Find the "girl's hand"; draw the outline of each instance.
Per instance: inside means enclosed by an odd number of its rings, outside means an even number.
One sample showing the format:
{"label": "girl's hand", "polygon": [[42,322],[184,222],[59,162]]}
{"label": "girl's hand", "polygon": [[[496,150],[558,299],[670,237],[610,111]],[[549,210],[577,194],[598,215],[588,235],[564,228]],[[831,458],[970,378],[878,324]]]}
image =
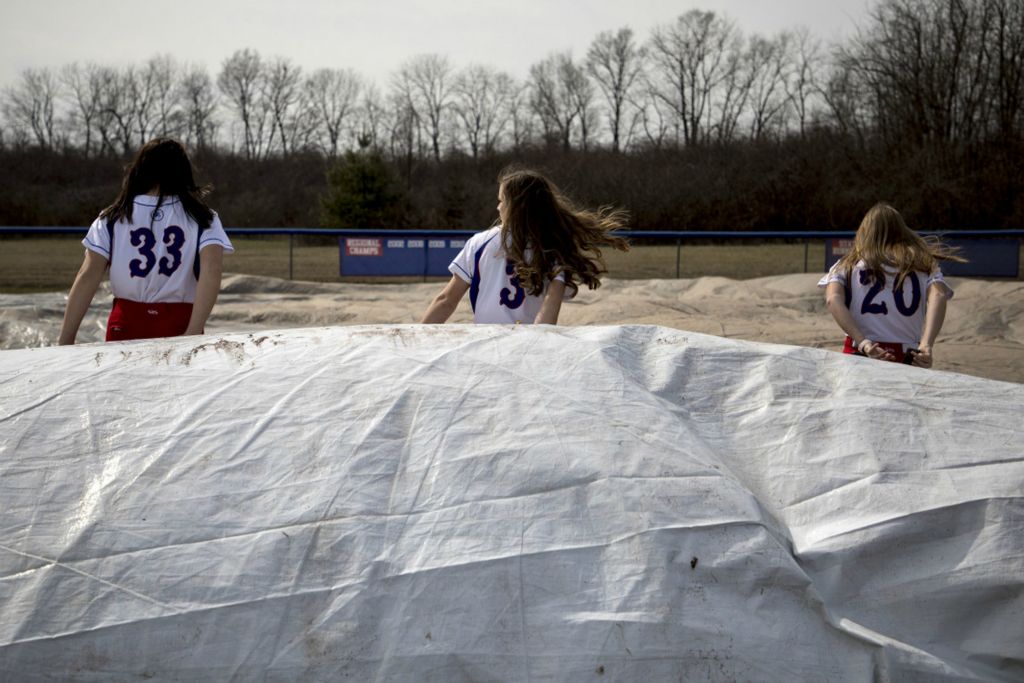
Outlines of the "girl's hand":
{"label": "girl's hand", "polygon": [[859,344],[858,349],[866,356],[870,358],[891,361],[895,358],[894,354],[889,350],[870,340],[865,339]]}
{"label": "girl's hand", "polygon": [[918,353],[913,356],[913,365],[924,368],[928,368],[932,367],[933,361],[932,351],[931,347],[924,345],[920,345],[919,348]]}

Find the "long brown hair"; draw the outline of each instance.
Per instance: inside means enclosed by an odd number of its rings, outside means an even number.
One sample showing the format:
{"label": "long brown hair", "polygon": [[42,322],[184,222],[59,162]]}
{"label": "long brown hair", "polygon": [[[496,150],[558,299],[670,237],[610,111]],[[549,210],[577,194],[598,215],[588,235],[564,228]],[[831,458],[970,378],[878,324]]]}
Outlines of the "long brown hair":
{"label": "long brown hair", "polygon": [[867,211],[857,231],[853,248],[839,260],[839,265],[849,273],[862,260],[876,282],[885,282],[884,265],[898,269],[896,287],[901,286],[904,278],[911,272],[933,273],[941,260],[967,262],[958,253],[960,249],[943,244],[936,236],[922,237],[908,227],[899,212],[888,203],[880,202]]}
{"label": "long brown hair", "polygon": [[161,205],[165,197],[176,196],[181,200],[184,210],[202,229],[208,228],[213,218],[213,213],[204,200],[212,188],[208,185],[198,187],[194,180],[192,164],[183,145],[175,139],[161,137],[146,143],[138,152],[133,160],[126,168],[119,195],[111,205],[102,210],[100,217],[115,221],[126,220],[131,222],[134,198],[157,188],[159,192],[157,207]]}
{"label": "long brown hair", "polygon": [[507,257],[513,264],[520,283],[529,294],[537,296],[543,292],[546,281],[564,272],[565,284],[574,294],[582,283],[592,290],[600,286],[600,275],[607,271],[600,246],[609,246],[626,252],[629,247],[625,238],[610,233],[626,226],[629,214],[623,210],[605,206],[594,210],[578,208],[545,176],[533,170],[511,167],[500,172],[499,181],[506,215],[501,227],[501,238]]}

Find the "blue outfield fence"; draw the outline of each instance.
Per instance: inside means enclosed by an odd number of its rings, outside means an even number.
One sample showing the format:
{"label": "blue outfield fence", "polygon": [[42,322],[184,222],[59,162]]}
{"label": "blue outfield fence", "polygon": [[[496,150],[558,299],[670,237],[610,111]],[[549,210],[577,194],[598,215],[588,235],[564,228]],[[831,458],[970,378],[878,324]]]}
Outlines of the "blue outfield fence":
{"label": "blue outfield fence", "polygon": [[[289,279],[292,279],[294,236],[335,237],[339,240],[339,276],[448,276],[447,267],[461,249],[467,239],[478,231],[471,230],[379,230],[293,228],[227,228],[228,236],[287,236],[289,241]],[[943,272],[950,275],[1017,278],[1020,272],[1019,251],[1024,230],[956,230],[952,231],[921,233],[939,236],[949,244],[960,247],[968,263],[944,263]],[[811,241],[824,241],[826,256],[821,270],[826,270],[852,246],[854,232],[801,231],[622,231],[617,233],[630,239],[649,239],[676,244],[676,277],[680,276],[683,242],[691,241],[803,240],[805,245],[804,271],[808,272],[808,246]],[[0,234],[83,234],[87,227],[0,227]]]}
{"label": "blue outfield fence", "polygon": [[379,234],[355,237],[339,237],[339,276],[404,276],[408,275],[443,276],[448,275],[448,266],[461,250],[472,233],[462,236],[440,235],[403,237]]}

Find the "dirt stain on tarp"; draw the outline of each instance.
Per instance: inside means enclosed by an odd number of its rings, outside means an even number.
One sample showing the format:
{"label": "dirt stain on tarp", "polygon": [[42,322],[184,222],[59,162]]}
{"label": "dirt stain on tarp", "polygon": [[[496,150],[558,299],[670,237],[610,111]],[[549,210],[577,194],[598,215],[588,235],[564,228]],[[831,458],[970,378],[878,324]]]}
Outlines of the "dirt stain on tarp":
{"label": "dirt stain on tarp", "polygon": [[244,343],[231,341],[224,339],[218,339],[217,341],[198,345],[194,347],[181,356],[180,360],[183,365],[189,366],[194,358],[203,350],[210,349],[220,352],[224,352],[231,356],[233,360],[239,364],[243,363],[246,356]]}
{"label": "dirt stain on tarp", "polygon": [[386,339],[396,344],[405,346],[416,336],[416,330],[397,327],[376,326],[365,329],[354,330],[350,332],[350,336],[355,337],[378,337]]}
{"label": "dirt stain on tarp", "polygon": [[440,335],[450,338],[463,338],[472,335],[472,325],[447,325],[443,326],[425,325],[409,325],[393,326],[379,325],[377,326],[365,326],[360,329],[353,329],[348,332],[350,337],[370,337],[383,338],[397,345],[406,346],[420,339],[424,339],[431,335]]}
{"label": "dirt stain on tarp", "polygon": [[257,337],[253,334],[249,334],[248,339],[258,348],[268,341],[274,346],[279,346],[282,342],[267,335],[264,335]]}

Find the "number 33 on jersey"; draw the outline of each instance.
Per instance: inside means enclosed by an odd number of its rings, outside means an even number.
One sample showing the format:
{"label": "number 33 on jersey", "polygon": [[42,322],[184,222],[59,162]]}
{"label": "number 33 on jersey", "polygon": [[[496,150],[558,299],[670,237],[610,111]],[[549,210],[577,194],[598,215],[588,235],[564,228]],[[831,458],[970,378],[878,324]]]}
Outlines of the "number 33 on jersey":
{"label": "number 33 on jersey", "polygon": [[[176,197],[166,197],[158,209],[156,196],[141,195],[135,197],[131,222],[120,221],[108,227],[105,219],[96,218],[83,242],[85,247],[107,258],[110,263],[110,284],[115,297],[150,303],[190,303],[194,301],[197,280],[193,268],[199,250],[213,244],[223,247],[225,253],[231,253],[233,248],[216,213],[209,227],[201,232]],[[113,236],[113,253],[111,253],[111,236]]]}

